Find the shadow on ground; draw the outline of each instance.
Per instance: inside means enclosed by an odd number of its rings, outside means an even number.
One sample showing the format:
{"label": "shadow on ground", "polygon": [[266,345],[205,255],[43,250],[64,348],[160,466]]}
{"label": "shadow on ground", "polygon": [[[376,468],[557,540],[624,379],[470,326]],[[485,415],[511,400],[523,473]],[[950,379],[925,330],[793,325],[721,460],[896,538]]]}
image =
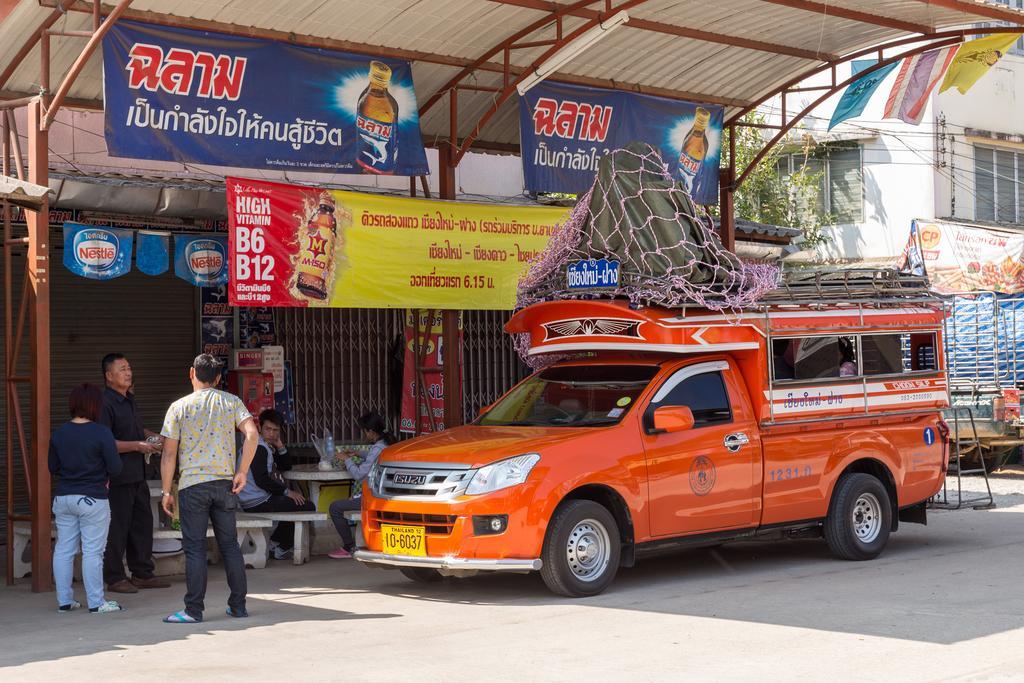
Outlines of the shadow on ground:
{"label": "shadow on ground", "polygon": [[539,576],[478,576],[466,579],[448,579],[438,584],[414,584],[395,572],[380,571],[376,587],[380,592],[409,599],[473,605],[545,605],[556,603],[733,620],[944,644],[959,642],[1019,628],[1024,624],[1024,596],[1005,588],[1018,584],[1024,555],[1024,532],[1021,514],[967,511],[933,514],[929,527],[907,526],[893,537],[884,555],[872,562],[844,562],[832,558],[823,540],[740,543],[647,560],[630,569],[622,569],[612,587],[600,596],[575,600],[563,599],[549,594]]}

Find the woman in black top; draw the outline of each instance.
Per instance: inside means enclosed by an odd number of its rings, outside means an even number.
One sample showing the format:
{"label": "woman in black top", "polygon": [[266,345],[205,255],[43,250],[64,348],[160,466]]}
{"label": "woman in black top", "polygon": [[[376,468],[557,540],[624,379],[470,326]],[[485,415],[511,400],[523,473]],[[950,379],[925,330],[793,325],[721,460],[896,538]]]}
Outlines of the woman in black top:
{"label": "woman in black top", "polygon": [[59,612],[68,612],[82,606],[74,598],[72,583],[74,558],[81,546],[83,579],[90,613],[118,612],[121,608],[116,602],[106,600],[104,596],[102,566],[110,520],[108,497],[108,480],[122,470],[122,462],[110,429],[96,422],[102,406],[102,392],[95,385],[83,384],[72,390],[69,399],[71,420],[53,431],[49,447],[49,470],[55,478],[53,509],[57,530],[57,540],[53,557],[53,569]]}

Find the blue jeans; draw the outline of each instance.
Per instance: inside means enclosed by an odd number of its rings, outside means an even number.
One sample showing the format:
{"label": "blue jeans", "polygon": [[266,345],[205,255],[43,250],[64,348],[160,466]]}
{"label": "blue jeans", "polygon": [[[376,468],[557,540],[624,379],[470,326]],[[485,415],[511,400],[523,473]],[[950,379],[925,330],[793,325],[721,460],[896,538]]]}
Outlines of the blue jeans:
{"label": "blue jeans", "polygon": [[101,606],[105,600],[103,585],[103,559],[110,521],[110,508],[107,500],[78,495],[55,496],[52,507],[57,527],[57,538],[53,558],[53,569],[58,605],[66,605],[73,602],[74,596],[72,584],[74,559],[81,544],[83,580],[89,609]]}
{"label": "blue jeans", "polygon": [[192,485],[179,491],[178,497],[180,522],[186,559],[186,579],[185,612],[197,620],[202,620],[207,582],[207,562],[206,539],[207,525],[212,524],[214,534],[224,565],[230,592],[228,604],[235,612],[245,612],[247,584],[243,557],[237,540],[236,513],[241,508],[237,496],[231,493],[232,482],[228,480],[215,480]]}

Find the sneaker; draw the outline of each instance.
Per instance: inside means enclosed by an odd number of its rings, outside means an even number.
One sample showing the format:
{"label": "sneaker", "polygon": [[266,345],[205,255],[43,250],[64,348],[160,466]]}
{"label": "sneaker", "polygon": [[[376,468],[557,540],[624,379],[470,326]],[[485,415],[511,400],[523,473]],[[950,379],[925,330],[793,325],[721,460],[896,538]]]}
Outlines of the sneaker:
{"label": "sneaker", "polygon": [[89,613],[106,613],[122,611],[124,608],[115,601],[107,600],[99,606],[89,608]]}
{"label": "sneaker", "polygon": [[244,609],[236,610],[230,607],[226,608],[226,614],[231,617],[236,618],[246,618],[249,616],[248,611]]}
{"label": "sneaker", "polygon": [[344,548],[339,548],[335,550],[328,553],[328,557],[335,559],[349,559],[353,556],[349,551]]}
{"label": "sneaker", "polygon": [[273,549],[272,553],[275,560],[282,560],[290,558],[293,556],[293,549],[284,549],[278,546]]}
{"label": "sneaker", "polygon": [[73,600],[71,603],[58,606],[58,613],[65,613],[76,610],[82,607],[81,603],[77,601]]}

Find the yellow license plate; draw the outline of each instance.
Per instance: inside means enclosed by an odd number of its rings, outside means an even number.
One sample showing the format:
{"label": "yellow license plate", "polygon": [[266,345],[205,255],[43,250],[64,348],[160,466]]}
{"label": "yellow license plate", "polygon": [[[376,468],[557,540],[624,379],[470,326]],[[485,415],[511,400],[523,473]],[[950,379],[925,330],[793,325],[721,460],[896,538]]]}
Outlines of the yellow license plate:
{"label": "yellow license plate", "polygon": [[425,528],[418,526],[406,526],[382,524],[381,529],[383,541],[383,553],[413,556],[426,556],[425,539]]}

